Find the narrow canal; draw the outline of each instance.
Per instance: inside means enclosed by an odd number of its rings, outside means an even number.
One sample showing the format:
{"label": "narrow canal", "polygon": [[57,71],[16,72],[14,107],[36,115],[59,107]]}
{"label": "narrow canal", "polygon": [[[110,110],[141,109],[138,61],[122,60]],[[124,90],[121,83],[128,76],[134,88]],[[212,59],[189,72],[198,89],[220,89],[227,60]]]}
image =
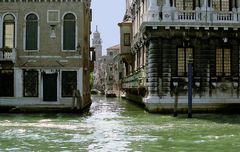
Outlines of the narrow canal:
{"label": "narrow canal", "polygon": [[71,151],[90,152],[115,152],[119,151],[150,152],[159,152],[163,151],[174,152],[202,151],[217,152],[239,152],[240,148],[240,115],[195,114],[192,119],[186,119],[187,115],[181,115],[175,118],[170,115],[150,114],[146,112],[141,108],[133,104],[120,99],[107,99],[103,97],[93,96],[93,103],[89,111],[81,115],[63,114],[0,114],[0,151],[40,151],[44,152],[49,151],[62,151],[67,152]]}

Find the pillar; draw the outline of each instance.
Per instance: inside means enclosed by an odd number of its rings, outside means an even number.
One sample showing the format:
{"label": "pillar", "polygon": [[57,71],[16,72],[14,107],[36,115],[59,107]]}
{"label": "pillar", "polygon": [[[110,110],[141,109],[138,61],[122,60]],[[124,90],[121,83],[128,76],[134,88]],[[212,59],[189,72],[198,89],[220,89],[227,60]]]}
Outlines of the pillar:
{"label": "pillar", "polygon": [[148,91],[148,96],[146,100],[146,103],[159,103],[160,99],[158,95],[158,61],[159,63],[158,54],[159,49],[158,46],[158,40],[153,38],[149,40],[148,52],[147,65],[147,73],[148,85],[147,83]]}
{"label": "pillar", "polygon": [[23,81],[22,76],[23,78],[22,74],[22,70],[18,68],[14,68],[14,93],[15,97],[23,97]]}
{"label": "pillar", "polygon": [[2,48],[2,43],[3,39],[2,41],[3,36],[2,31],[3,33],[3,26],[2,28],[3,24],[2,16],[0,14],[0,48]]}

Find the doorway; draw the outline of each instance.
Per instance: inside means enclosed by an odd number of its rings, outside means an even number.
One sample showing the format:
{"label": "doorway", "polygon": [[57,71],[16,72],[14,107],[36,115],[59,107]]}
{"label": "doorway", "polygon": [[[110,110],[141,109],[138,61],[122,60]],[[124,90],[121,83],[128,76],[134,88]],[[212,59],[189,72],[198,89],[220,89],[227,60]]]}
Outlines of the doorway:
{"label": "doorway", "polygon": [[52,73],[54,74],[43,74],[43,101],[49,101],[49,102],[53,101],[57,101],[57,73]]}
{"label": "doorway", "polygon": [[11,70],[7,70],[3,69],[5,70],[0,70],[0,97],[13,97],[14,95],[14,71],[10,69]]}

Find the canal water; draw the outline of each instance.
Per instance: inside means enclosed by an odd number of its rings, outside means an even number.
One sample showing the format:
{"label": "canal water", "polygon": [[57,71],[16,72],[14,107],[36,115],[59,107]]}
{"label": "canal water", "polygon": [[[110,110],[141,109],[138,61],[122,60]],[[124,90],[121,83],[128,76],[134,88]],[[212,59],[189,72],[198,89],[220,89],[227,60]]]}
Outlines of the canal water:
{"label": "canal water", "polygon": [[240,115],[201,114],[193,114],[193,119],[188,119],[186,114],[180,115],[176,118],[169,115],[151,114],[147,112],[142,108],[125,100],[114,98],[106,98],[99,96],[92,96],[93,102],[90,110],[81,115],[75,114],[0,114],[0,151],[40,151],[44,152],[48,151],[67,152],[73,151],[86,152],[123,152],[127,151],[134,152],[188,152],[192,151],[199,152],[240,152]]}

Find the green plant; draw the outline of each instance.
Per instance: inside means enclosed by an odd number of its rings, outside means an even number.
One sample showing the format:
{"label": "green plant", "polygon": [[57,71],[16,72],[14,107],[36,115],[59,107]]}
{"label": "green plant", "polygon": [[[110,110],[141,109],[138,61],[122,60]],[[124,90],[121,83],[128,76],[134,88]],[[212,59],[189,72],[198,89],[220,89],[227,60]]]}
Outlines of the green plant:
{"label": "green plant", "polygon": [[12,49],[8,47],[4,47],[0,49],[0,51],[5,52],[3,53],[8,52],[10,52],[8,53],[12,52]]}

